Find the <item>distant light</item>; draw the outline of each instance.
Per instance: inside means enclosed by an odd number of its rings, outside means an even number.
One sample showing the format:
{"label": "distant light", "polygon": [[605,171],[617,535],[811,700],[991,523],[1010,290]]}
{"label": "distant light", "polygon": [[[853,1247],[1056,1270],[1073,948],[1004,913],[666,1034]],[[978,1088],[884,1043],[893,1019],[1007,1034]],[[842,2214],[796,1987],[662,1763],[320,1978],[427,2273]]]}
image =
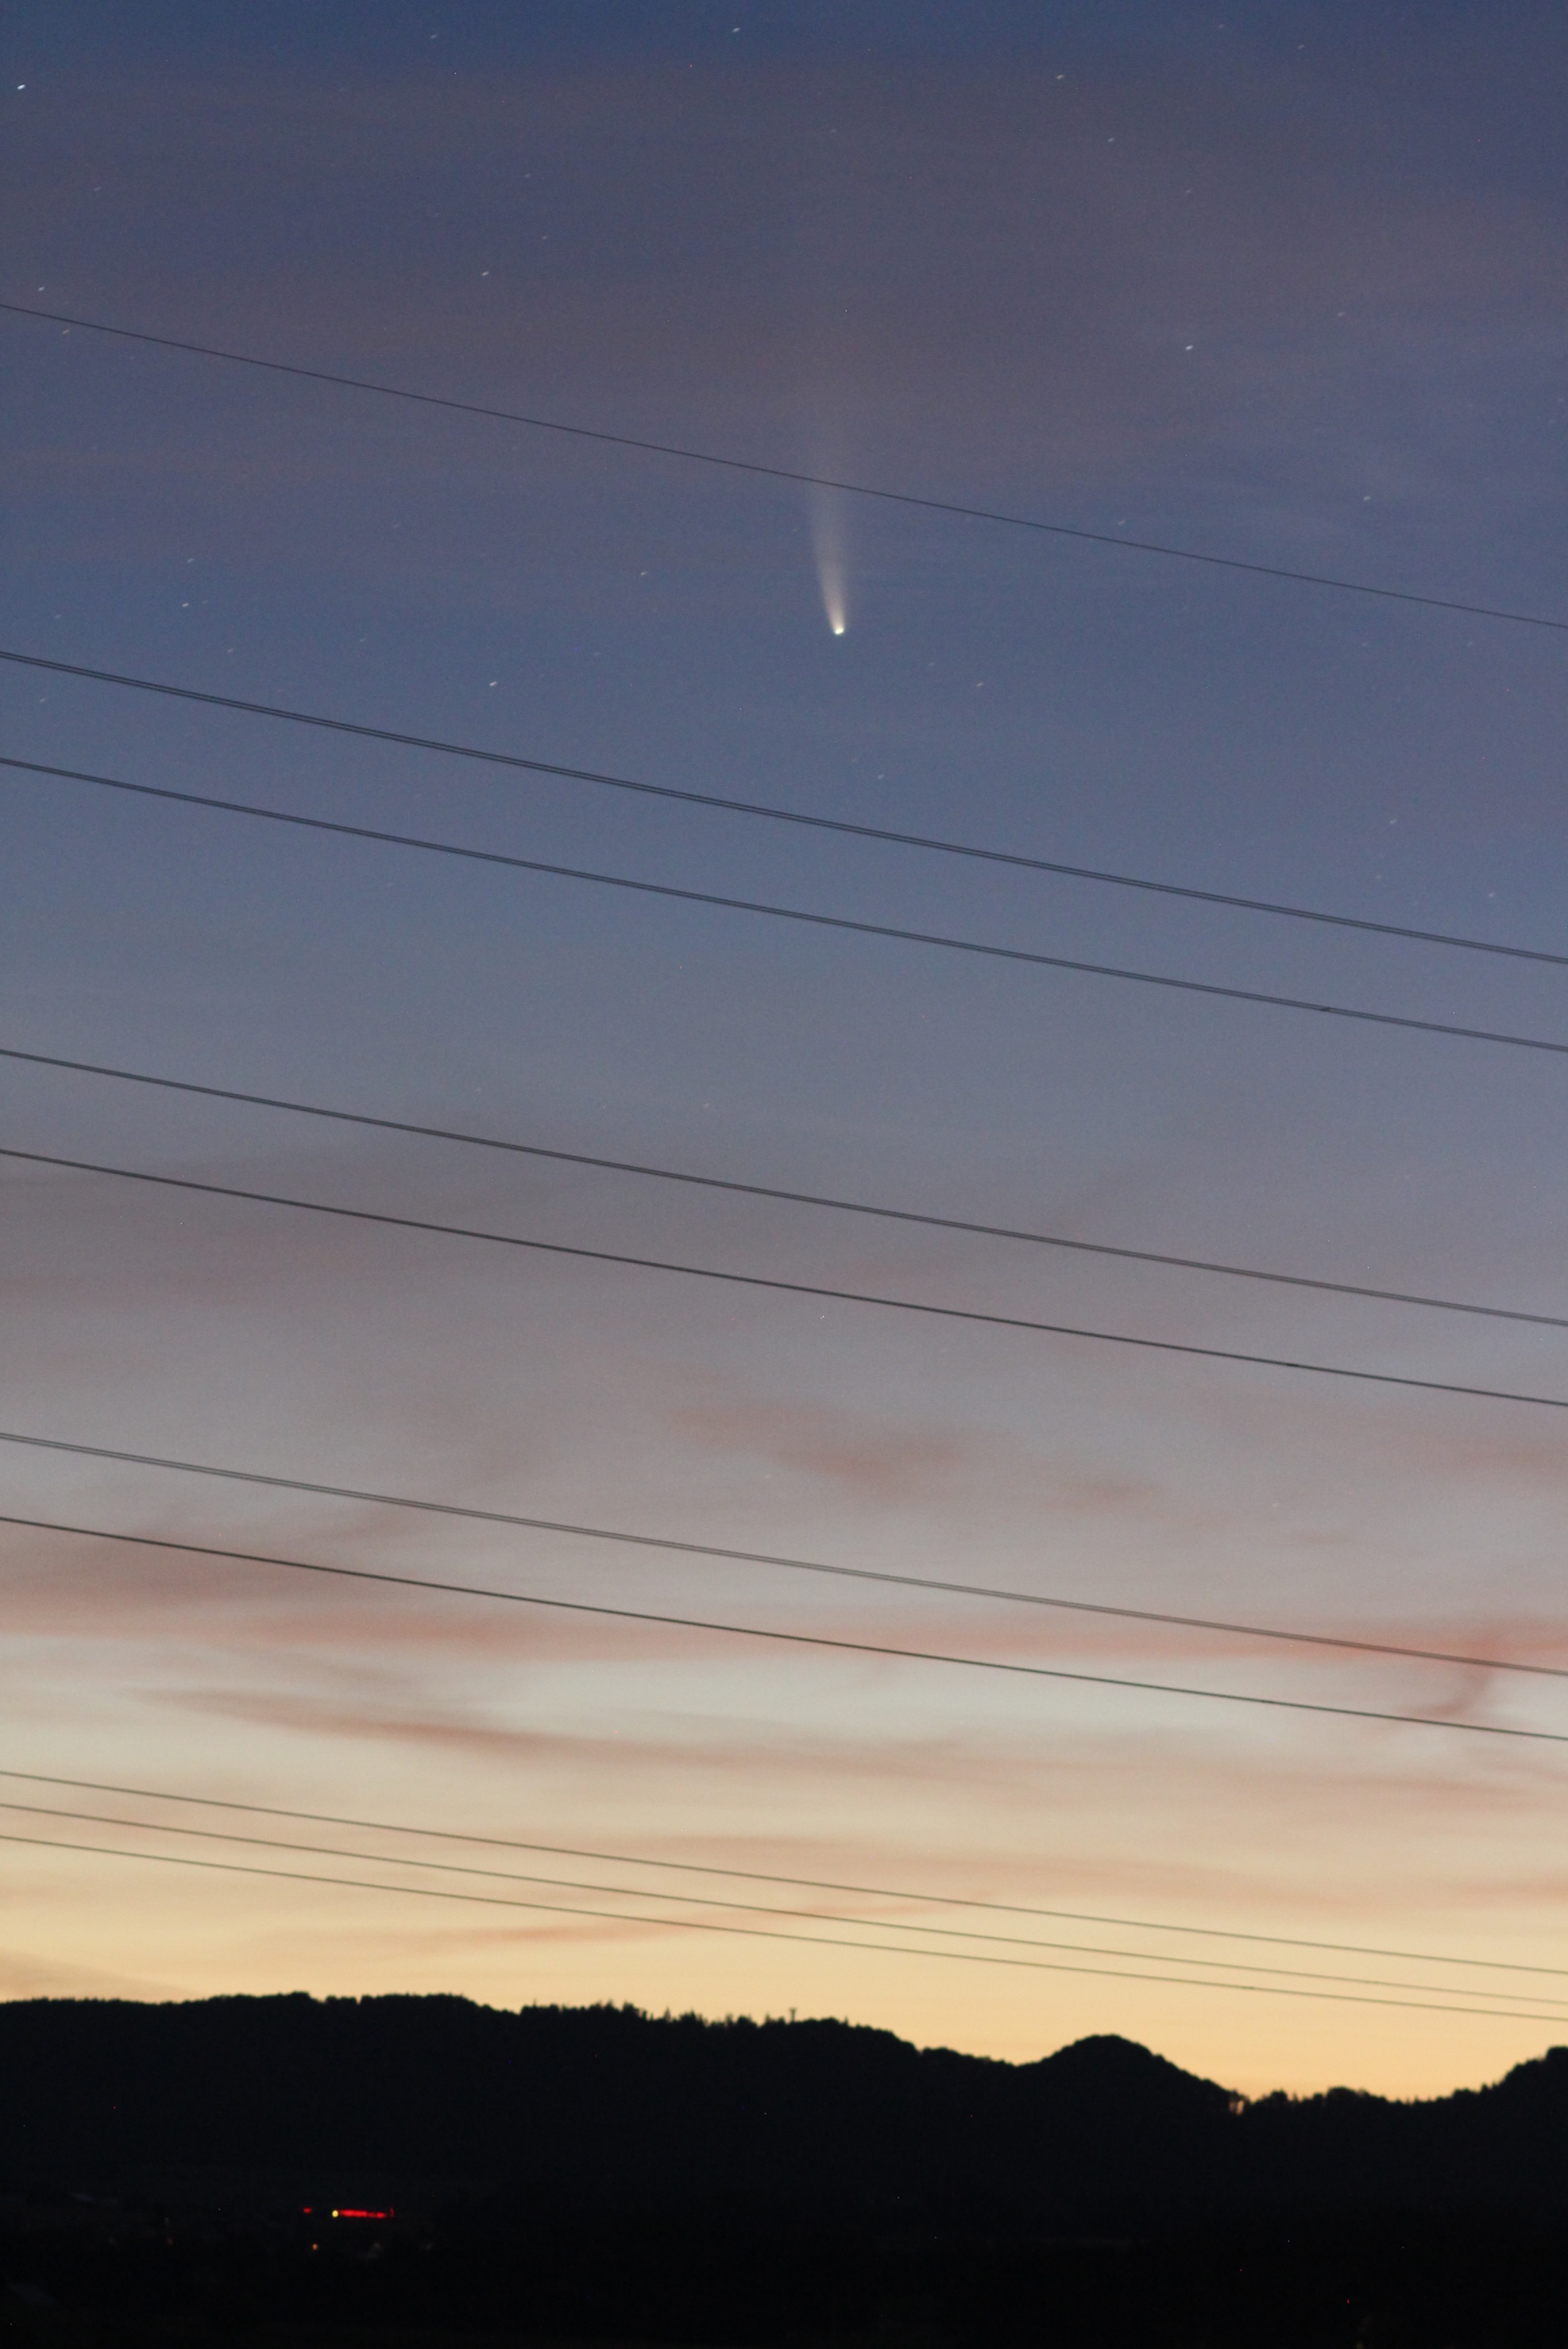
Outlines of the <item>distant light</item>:
{"label": "distant light", "polygon": [[836,636],[842,636],[845,632],[846,622],[841,618],[835,618],[831,624],[831,632]]}

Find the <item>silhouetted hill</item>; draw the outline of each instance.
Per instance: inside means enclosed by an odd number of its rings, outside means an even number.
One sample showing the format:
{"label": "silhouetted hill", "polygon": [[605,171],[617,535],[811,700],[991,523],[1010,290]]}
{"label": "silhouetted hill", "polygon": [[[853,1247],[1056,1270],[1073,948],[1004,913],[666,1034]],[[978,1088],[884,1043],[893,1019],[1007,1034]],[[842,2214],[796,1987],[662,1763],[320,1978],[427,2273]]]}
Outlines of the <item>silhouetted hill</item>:
{"label": "silhouetted hill", "polygon": [[314,2000],[300,1996],[170,2003],[45,2001],[0,2005],[0,2175],[80,2189],[152,2168],[418,2178],[629,2201],[728,2197],[760,2203],[949,2203],[1039,2213],[1062,2204],[1245,2199],[1404,2200],[1568,2200],[1568,2049],[1557,2048],[1485,2089],[1409,2105],[1341,2090],[1300,2101],[1276,2095],[1248,2105],[1124,2039],[1099,2036],[1019,2066],[910,2045],[888,2033],[839,2023],[656,2019],[627,2008],[493,2010],[453,1997]]}
{"label": "silhouetted hill", "polygon": [[656,2020],[626,2008],[491,2010],[452,1998],[313,2001],[302,1996],[162,2005],[46,2001],[0,2006],[0,2340],[65,2349],[490,2349],[638,2343],[676,2349],[1563,2349],[1568,2332],[1568,2049],[1520,2066],[1487,2090],[1406,2106],[1348,2092],[1248,2105],[1122,2038],[1088,2038],[1031,2064],[986,2062],[843,2024]]}

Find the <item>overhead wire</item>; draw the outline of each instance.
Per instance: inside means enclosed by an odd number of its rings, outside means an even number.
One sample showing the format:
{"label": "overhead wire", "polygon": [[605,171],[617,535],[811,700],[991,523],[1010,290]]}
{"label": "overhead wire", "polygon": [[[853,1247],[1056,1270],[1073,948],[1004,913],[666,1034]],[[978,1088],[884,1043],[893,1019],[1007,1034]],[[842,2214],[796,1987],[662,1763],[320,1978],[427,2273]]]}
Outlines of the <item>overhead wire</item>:
{"label": "overhead wire", "polygon": [[[633,1898],[686,1907],[925,1937],[1092,1957],[1129,1959],[1166,1965],[1252,1973],[1282,1981],[1324,1982],[1357,1989],[1428,1992],[1450,1990],[1452,1985],[1341,1973],[1321,1969],[1274,1966],[1252,1959],[1212,1958],[1000,1933],[885,1917],[872,1918],[619,1883],[606,1883],[391,1853],[328,1847],[294,1839],[82,1810],[0,1796],[0,1812],[319,1857],[566,1890],[610,1898]],[[1568,2013],[1542,2016],[1538,2011],[1563,1993],[1477,1987],[1465,1994],[1498,2002],[1485,2012],[1510,2013],[1523,2020],[1568,2020]]]}
{"label": "overhead wire", "polygon": [[1075,1237],[639,1162],[416,1122],[14,1047],[0,1046],[0,1061],[107,1079],[211,1100],[286,1112],[331,1123],[799,1206],[837,1212],[939,1231],[1016,1242],[1077,1254],[1251,1281],[1332,1295],[1553,1329],[1568,1329],[1568,1317],[1235,1264],[1226,1261]]}
{"label": "overhead wire", "polygon": [[1568,631],[1567,620],[1219,554],[840,478],[466,400],[188,339],[173,337],[19,303],[0,301],[0,312],[187,355],[603,445],[801,486],[831,490],[850,496],[1087,543],[1455,614],[1556,631]]}
{"label": "overhead wire", "polygon": [[923,1316],[949,1322],[1072,1339],[1169,1355],[1533,1408],[1568,1411],[1568,1398],[1216,1346],[917,1299],[519,1235],[131,1167],[0,1144],[0,1159],[421,1234],[472,1241],[562,1258],[648,1271],[768,1292]]}
{"label": "overhead wire", "polygon": [[[5,1512],[0,1524],[88,1539],[341,1579],[527,1607],[554,1612],[678,1629],[832,1652],[1003,1673],[1012,1677],[1162,1695],[1289,1713],[1568,1746],[1568,1733],[1464,1719],[1452,1714],[1429,1715],[1174,1683],[811,1632],[754,1626],[665,1611],[624,1607],[297,1558]],[[113,1456],[97,1448],[0,1435],[0,1441],[32,1442],[45,1448]]]}
{"label": "overhead wire", "polygon": [[392,1821],[380,1820],[0,1767],[0,1780],[301,1823],[723,1879],[981,1912],[1424,1964],[1568,1979],[1568,1967],[1354,1943],[1078,1910],[828,1879],[639,1854],[629,1854]]}
{"label": "overhead wire", "polygon": [[[1122,1605],[749,1549],[625,1529],[429,1500],[69,1443],[0,1430],[0,1443],[165,1470],[552,1535],[706,1561],[774,1568],[836,1579],[1108,1619],[1449,1666],[1467,1671],[1495,1671],[1555,1680],[1568,1678],[1568,1668],[1496,1657]],[[0,1521],[54,1530],[91,1530],[0,1514]]]}
{"label": "overhead wire", "polygon": [[730,912],[757,916],[824,930],[1164,989],[1195,997],[1295,1011],[1377,1027],[1557,1055],[1568,1055],[1568,1042],[1140,969],[748,898],[611,873],[270,807],[216,795],[138,782],[15,756],[4,756],[0,767],[150,800],[476,864]]}
{"label": "overhead wire", "polygon": [[778,1927],[721,1923],[712,1920],[671,1917],[432,1886],[388,1883],[169,1852],[147,1852],[0,1830],[0,1843],[291,1882],[377,1892],[683,1931],[697,1931],[931,1960],[1157,1983],[1202,1991],[1222,1991],[1464,2015],[1518,2023],[1568,2022],[1567,2013],[1375,1995],[1366,1991],[1336,1992],[1270,1982],[1215,1982],[1190,1976],[1078,1964],[1064,1959],[1028,1958],[989,1951],[941,1950],[818,1933],[798,1933]]}
{"label": "overhead wire", "polygon": [[244,698],[0,647],[0,662],[475,762],[844,836],[1196,903],[1398,939],[1568,968],[1567,954],[1224,892],[905,831],[628,777]]}

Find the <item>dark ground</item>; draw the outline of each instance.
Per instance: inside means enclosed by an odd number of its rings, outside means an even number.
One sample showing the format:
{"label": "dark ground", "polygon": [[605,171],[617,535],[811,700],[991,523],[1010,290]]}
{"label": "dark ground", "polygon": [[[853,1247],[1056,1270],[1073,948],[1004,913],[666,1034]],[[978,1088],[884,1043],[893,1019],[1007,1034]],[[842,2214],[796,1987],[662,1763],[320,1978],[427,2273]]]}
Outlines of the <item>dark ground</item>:
{"label": "dark ground", "polygon": [[986,2063],[835,2023],[704,2023],[608,2009],[494,2012],[452,1999],[313,2002],[299,1998],[144,2005],[48,2001],[0,2006],[0,2342],[304,2349],[346,2344],[660,2343],[773,2349],[913,2349],[1011,2342],[1081,2349],[1564,2349],[1568,2342],[1568,2050],[1555,2050],[1487,2089],[1408,2106],[1348,2093],[1245,2104],[1120,2039],[1088,2040],[1030,2066]]}

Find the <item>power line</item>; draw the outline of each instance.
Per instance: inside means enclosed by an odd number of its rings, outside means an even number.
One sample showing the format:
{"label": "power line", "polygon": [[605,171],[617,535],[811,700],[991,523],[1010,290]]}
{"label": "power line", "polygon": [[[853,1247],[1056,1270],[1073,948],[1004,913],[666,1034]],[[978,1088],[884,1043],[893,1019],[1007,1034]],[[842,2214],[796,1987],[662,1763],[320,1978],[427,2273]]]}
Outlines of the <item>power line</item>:
{"label": "power line", "polygon": [[486,764],[827,833],[1207,905],[1568,968],[1568,955],[1198,887],[785,808],[780,806],[648,781],[332,717],[0,648],[0,661],[200,704]]}
{"label": "power line", "polygon": [[965,954],[1021,965],[1144,985],[1203,998],[1300,1011],[1380,1027],[1562,1055],[1568,1054],[1568,1041],[1560,1041],[1146,971],[806,909],[573,866],[204,794],[132,781],[16,757],[3,757],[0,766],[150,799],[478,864],[723,910],[760,916],[818,928]]}
{"label": "power line", "polygon": [[794,1933],[779,1928],[723,1924],[712,1920],[666,1917],[425,1886],[400,1885],[178,1854],[148,1852],[0,1831],[0,1842],[57,1851],[79,1853],[291,1882],[308,1883],[586,1919],[761,1939],[927,1959],[1150,1982],[1202,1990],[1295,1997],[1332,2002],[1366,2004],[1535,2023],[1568,2021],[1568,2015],[1495,2007],[1472,2008],[1453,2003],[1305,1989],[1271,1983],[1209,1982],[1194,1978],[974,1951],[939,1951],[828,1935]]}
{"label": "power line", "polygon": [[1206,553],[854,481],[484,405],[188,340],[162,336],[11,302],[0,302],[0,312],[210,359],[644,453],[655,454],[757,477],[818,488],[941,514],[1026,530],[1032,533],[1443,611],[1559,631],[1568,631],[1568,621]]}
{"label": "power line", "polygon": [[191,1795],[0,1767],[0,1779],[296,1822],[706,1877],[984,1912],[1380,1959],[1568,1979],[1568,1968],[1398,1949],[1079,1911],[854,1883],[525,1840]]}
{"label": "power line", "polygon": [[[932,1651],[828,1635],[774,1630],[646,1609],[637,1609],[345,1566],[339,1566],[5,1513],[0,1523],[102,1541],[410,1589],[498,1601],[560,1612],[701,1631],[825,1651],[986,1671],[1023,1677],[1355,1720],[1568,1745],[1568,1733],[1311,1701],[1148,1682],[1134,1678]],[[47,1448],[86,1453],[92,1447],[51,1444]],[[97,1451],[95,1456],[126,1457]],[[40,1443],[41,1439],[0,1439]]]}
{"label": "power line", "polygon": [[[1504,1672],[1557,1680],[1568,1677],[1568,1669],[1400,1644],[1073,1599],[783,1555],[359,1489],[79,1444],[0,1430],[0,1443],[361,1503],[717,1562],[807,1573],[824,1578],[1071,1613],[1445,1665],[1465,1670]],[[0,1521],[69,1532],[94,1532],[49,1521],[0,1516]]]}
{"label": "power line", "polygon": [[[1362,1989],[1430,1992],[1450,1987],[1426,1982],[1354,1976],[1316,1969],[1277,1967],[1249,1960],[1179,1956],[1165,1952],[994,1933],[887,1918],[871,1919],[703,1894],[678,1892],[347,1848],[223,1830],[0,1798],[0,1810],[32,1816],[230,1844],[273,1851],[459,1876],[609,1897],[623,1897],[810,1923],[856,1927],[950,1940],[976,1940],[1007,1947],[1143,1961],[1167,1965],[1247,1971],[1282,1980],[1327,1982]],[[1568,2020],[1568,2014],[1541,2016],[1532,2013],[1563,1993],[1480,1989],[1468,1993],[1513,2003],[1483,2011],[1512,2013],[1523,2020]]]}
{"label": "power line", "polygon": [[947,1321],[1087,1340],[1171,1355],[1520,1405],[1568,1411],[1568,1399],[1206,1345],[947,1305],[514,1235],[223,1184],[0,1145],[0,1159],[323,1216],[377,1226],[469,1240],[568,1259],[645,1270],[764,1291],[924,1316]]}
{"label": "power line", "polygon": [[370,1129],[807,1207],[856,1215],[920,1227],[1033,1245],[1078,1254],[1247,1280],[1327,1294],[1554,1329],[1568,1329],[1568,1318],[1273,1270],[1105,1242],[1098,1242],[640,1163],[368,1113],[0,1045],[0,1061],[97,1076],[152,1088]]}

